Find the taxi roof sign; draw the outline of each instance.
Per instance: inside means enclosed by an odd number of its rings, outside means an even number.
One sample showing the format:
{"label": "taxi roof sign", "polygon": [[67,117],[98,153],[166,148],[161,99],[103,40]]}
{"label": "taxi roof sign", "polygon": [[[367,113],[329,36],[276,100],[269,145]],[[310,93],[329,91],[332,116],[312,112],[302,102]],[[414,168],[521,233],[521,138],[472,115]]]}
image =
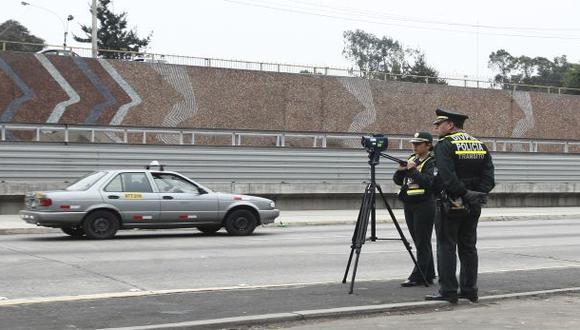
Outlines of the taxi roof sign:
{"label": "taxi roof sign", "polygon": [[151,163],[145,167],[148,170],[152,168],[150,167],[154,167],[157,166],[158,167],[160,171],[164,171],[164,165],[162,165],[156,160],[152,161],[151,162]]}

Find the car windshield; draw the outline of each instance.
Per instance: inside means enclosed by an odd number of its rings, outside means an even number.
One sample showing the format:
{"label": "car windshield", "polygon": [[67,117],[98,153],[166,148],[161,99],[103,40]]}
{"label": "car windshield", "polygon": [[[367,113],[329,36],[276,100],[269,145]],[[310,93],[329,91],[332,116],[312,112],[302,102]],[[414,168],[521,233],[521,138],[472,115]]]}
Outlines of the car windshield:
{"label": "car windshield", "polygon": [[98,171],[100,172],[93,172],[86,175],[80,178],[66,188],[65,189],[65,190],[70,191],[81,191],[86,190],[89,188],[96,182],[106,174],[106,172],[102,171]]}

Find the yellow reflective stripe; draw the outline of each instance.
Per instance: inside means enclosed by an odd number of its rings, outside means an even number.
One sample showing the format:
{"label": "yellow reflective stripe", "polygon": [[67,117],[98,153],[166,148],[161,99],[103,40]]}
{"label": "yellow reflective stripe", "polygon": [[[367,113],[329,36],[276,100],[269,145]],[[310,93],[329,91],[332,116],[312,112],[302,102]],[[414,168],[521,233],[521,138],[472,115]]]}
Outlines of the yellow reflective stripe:
{"label": "yellow reflective stripe", "polygon": [[424,194],[425,192],[425,190],[423,189],[411,189],[407,190],[407,195],[415,195]]}
{"label": "yellow reflective stripe", "polygon": [[488,152],[486,151],[455,151],[455,154],[459,154],[457,155],[464,154],[485,154]]}
{"label": "yellow reflective stripe", "polygon": [[482,143],[481,141],[477,140],[455,140],[450,142],[453,144],[464,143]]}
{"label": "yellow reflective stripe", "polygon": [[426,163],[427,163],[427,161],[431,158],[430,156],[428,157],[422,162],[418,168],[418,171],[421,172],[422,172],[423,165]]}
{"label": "yellow reflective stripe", "polygon": [[459,133],[450,134],[452,135],[448,135],[445,137],[452,137],[462,135],[466,135],[466,133],[462,132],[457,132]]}

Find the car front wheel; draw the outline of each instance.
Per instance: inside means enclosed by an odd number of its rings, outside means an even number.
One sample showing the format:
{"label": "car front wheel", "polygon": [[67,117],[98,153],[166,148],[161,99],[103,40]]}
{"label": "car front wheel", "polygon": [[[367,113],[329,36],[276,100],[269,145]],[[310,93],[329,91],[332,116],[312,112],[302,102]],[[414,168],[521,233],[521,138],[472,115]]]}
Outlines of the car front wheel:
{"label": "car front wheel", "polygon": [[225,222],[225,226],[228,234],[235,236],[244,236],[252,234],[257,225],[257,218],[251,211],[247,210],[236,210],[229,214]]}
{"label": "car front wheel", "polygon": [[72,237],[78,238],[84,236],[85,234],[85,233],[82,227],[65,227],[60,229],[66,234]]}
{"label": "car front wheel", "polygon": [[89,214],[86,218],[83,223],[83,227],[84,231],[88,238],[95,239],[109,239],[115,236],[116,233],[119,228],[119,221],[116,215],[110,212],[106,211],[97,211]]}

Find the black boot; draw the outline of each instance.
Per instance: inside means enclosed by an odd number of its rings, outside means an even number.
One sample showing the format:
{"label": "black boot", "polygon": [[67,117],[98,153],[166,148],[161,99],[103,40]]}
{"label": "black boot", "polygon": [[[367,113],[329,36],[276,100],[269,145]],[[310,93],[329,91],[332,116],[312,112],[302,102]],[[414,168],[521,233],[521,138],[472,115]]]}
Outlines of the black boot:
{"label": "black boot", "polygon": [[425,296],[425,300],[430,301],[447,301],[453,304],[455,304],[458,302],[458,298],[457,295],[450,295],[432,294],[434,295],[429,295]]}

